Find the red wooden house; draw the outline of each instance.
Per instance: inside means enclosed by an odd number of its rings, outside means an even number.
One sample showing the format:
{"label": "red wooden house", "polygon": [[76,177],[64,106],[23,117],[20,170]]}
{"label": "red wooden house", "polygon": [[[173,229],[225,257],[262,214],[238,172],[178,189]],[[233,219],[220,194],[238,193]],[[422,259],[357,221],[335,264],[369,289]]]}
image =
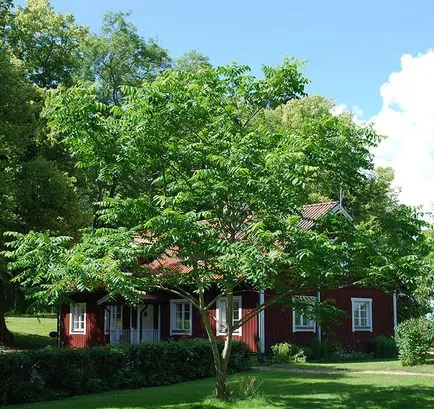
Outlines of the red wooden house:
{"label": "red wooden house", "polygon": [[[122,301],[112,302],[103,291],[96,291],[91,294],[76,294],[71,297],[74,302],[61,305],[59,320],[59,339],[62,346],[71,347],[88,347],[113,343],[134,343],[182,338],[206,338],[206,332],[199,313],[185,300],[168,293],[159,292],[143,295],[140,304],[134,307],[124,305]],[[320,300],[333,300],[335,306],[348,313],[339,323],[328,328],[328,337],[332,332],[334,340],[351,349],[364,350],[371,338],[381,335],[392,336],[396,325],[396,297],[392,294],[387,294],[377,289],[349,287],[335,290],[319,291],[302,296],[315,297]],[[244,341],[253,352],[265,352],[275,343],[288,341],[297,344],[306,344],[316,339],[320,340],[324,338],[324,332],[318,324],[308,317],[280,305],[273,305],[249,321],[234,333],[234,339]],[[264,302],[271,294],[244,290],[235,295],[233,320],[239,320],[253,309]],[[305,228],[311,228],[314,220],[328,213],[345,212],[337,201],[305,206],[303,223]],[[225,332],[226,312],[225,300],[220,298],[211,312],[213,316],[211,324],[216,334],[223,336]],[[167,261],[176,265],[179,260],[173,259]],[[209,294],[210,299],[217,294]]]}

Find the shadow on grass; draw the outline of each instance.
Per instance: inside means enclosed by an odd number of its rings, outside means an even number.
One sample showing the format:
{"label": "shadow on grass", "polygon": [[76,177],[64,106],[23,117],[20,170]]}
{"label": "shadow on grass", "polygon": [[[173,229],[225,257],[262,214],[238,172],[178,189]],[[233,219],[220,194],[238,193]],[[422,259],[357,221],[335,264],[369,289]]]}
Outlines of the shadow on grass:
{"label": "shadow on grass", "polygon": [[394,386],[378,385],[374,382],[363,382],[368,375],[364,375],[354,378],[344,375],[316,375],[298,375],[291,379],[268,378],[264,398],[270,407],[298,408],[318,408],[327,409],[342,408],[365,409],[380,408],[384,409],[407,408],[423,408],[434,407],[434,396],[433,392],[434,382],[427,380],[433,386],[427,386],[425,381],[423,385],[400,385],[398,381]]}
{"label": "shadow on grass", "polygon": [[54,340],[48,336],[45,336],[34,334],[25,333],[13,332],[14,340],[14,347],[20,349],[32,349],[43,348],[47,346],[52,346],[56,345]]}
{"label": "shadow on grass", "polygon": [[[212,378],[161,387],[118,391],[77,397],[60,401],[43,402],[38,404],[13,406],[17,409],[70,409],[74,408],[87,409],[125,409],[129,408],[140,409],[270,409],[274,408],[301,409],[307,408],[334,409],[359,409],[434,408],[434,383],[431,378],[414,377],[396,378],[392,376],[373,377],[369,375],[323,374],[290,374],[279,372],[254,372],[250,374],[264,380],[261,397],[250,400],[232,403],[219,402],[209,398],[213,385]],[[237,378],[233,377],[231,383],[236,382]]]}

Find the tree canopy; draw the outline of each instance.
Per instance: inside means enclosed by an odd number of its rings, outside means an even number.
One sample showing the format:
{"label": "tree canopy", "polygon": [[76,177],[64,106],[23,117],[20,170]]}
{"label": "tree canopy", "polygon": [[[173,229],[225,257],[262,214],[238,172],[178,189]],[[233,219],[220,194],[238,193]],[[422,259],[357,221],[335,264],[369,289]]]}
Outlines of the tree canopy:
{"label": "tree canopy", "polygon": [[[121,86],[122,103],[100,101],[98,87],[82,86],[60,87],[48,93],[44,115],[51,130],[76,160],[76,165],[90,178],[95,178],[99,191],[95,224],[75,239],[43,233],[15,234],[6,255],[15,259],[9,266],[18,272],[15,280],[26,286],[36,301],[57,303],[74,290],[89,291],[104,286],[112,296],[120,295],[134,304],[143,291],[163,289],[187,298],[200,312],[213,349],[217,376],[216,389],[219,396],[226,396],[226,371],[234,331],[270,304],[286,300],[304,288],[334,288],[351,285],[374,285],[389,291],[417,286],[414,282],[427,271],[423,258],[426,247],[417,213],[396,201],[387,178],[387,171],[374,171],[371,150],[380,140],[371,127],[356,123],[348,114],[334,115],[327,99],[305,97],[304,87],[307,82],[297,61],[286,60],[279,67],[263,66],[263,78],[255,79],[248,66],[233,65],[217,68],[203,64],[191,70],[175,68],[145,79],[140,86]],[[315,198],[336,199],[341,191],[345,191],[352,220],[342,217],[327,217],[317,222],[314,229],[302,228],[303,206]],[[221,355],[217,352],[216,337],[210,326],[210,311],[216,300],[206,300],[205,292],[212,288],[227,299],[228,324],[225,347]],[[256,290],[275,289],[274,296],[236,323],[232,323],[233,297],[242,287]],[[184,271],[165,269],[164,259],[174,257]],[[143,265],[137,263],[138,259],[159,261]],[[382,209],[372,209],[377,198]]]}
{"label": "tree canopy", "polygon": [[[417,210],[400,203],[392,186],[393,171],[374,167],[372,150],[381,139],[370,125],[357,123],[349,114],[334,114],[334,103],[320,96],[307,97],[301,62],[287,58],[277,67],[263,66],[261,78],[253,76],[248,66],[233,64],[214,68],[205,57],[192,50],[173,63],[165,50],[140,36],[125,13],[107,13],[99,35],[76,23],[73,16],[55,12],[47,0],[29,0],[25,6],[14,8],[10,0],[0,1],[0,27],[1,31],[0,78],[4,91],[0,97],[0,206],[0,232],[7,232],[7,249],[2,254],[10,259],[8,272],[2,259],[0,279],[0,342],[11,341],[4,324],[3,291],[12,275],[39,309],[48,308],[66,299],[72,291],[90,291],[104,286],[111,296],[122,296],[133,305],[143,291],[165,289],[190,300],[200,312],[212,347],[217,377],[216,390],[221,397],[227,395],[226,372],[234,331],[272,303],[292,301],[290,296],[306,289],[369,285],[426,298],[432,294],[432,256],[426,257],[432,247],[432,235],[423,232],[425,225]],[[303,205],[315,202],[337,200],[342,195],[351,218],[329,216],[315,222],[315,229],[303,228]],[[206,290],[214,289],[227,300],[228,325],[224,350],[220,355],[210,324],[212,305],[217,301],[205,298]],[[275,289],[269,299],[235,324],[231,318],[234,294],[246,288],[257,291]],[[183,273],[164,267],[168,258],[175,259]]]}

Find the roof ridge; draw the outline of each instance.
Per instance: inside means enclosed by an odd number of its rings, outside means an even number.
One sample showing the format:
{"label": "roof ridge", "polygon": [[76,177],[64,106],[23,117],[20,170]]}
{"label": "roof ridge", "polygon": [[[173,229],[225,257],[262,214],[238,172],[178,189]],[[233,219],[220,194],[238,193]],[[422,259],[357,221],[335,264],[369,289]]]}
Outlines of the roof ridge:
{"label": "roof ridge", "polygon": [[309,204],[303,205],[303,207],[307,207],[323,205],[335,203],[335,204],[340,202],[336,200],[335,201],[321,202]]}

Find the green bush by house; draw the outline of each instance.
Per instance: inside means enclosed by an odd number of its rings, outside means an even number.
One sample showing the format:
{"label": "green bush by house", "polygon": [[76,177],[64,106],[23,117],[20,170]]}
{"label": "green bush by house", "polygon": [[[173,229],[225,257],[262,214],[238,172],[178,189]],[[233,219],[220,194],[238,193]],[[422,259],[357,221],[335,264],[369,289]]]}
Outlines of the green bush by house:
{"label": "green bush by house", "polygon": [[434,341],[434,326],[433,322],[428,320],[424,317],[420,317],[418,318],[411,318],[399,324],[397,328],[397,344],[399,353],[399,357],[403,366],[412,366],[425,363],[427,358],[427,354]]}
{"label": "green bush by house", "polygon": [[278,343],[270,347],[272,351],[274,361],[278,363],[305,362],[306,362],[307,358],[306,354],[302,347],[286,342],[281,342],[283,343]]}
{"label": "green bush by house", "polygon": [[369,343],[369,351],[373,353],[374,358],[386,359],[389,358],[397,358],[398,354],[397,346],[395,340],[391,337],[381,336],[377,336],[372,339]]}
{"label": "green bush by house", "polygon": [[[0,404],[9,404],[54,399],[83,394],[116,389],[164,385],[207,377],[214,375],[212,352],[208,342],[203,340],[192,340],[190,341],[150,343],[135,345],[118,345],[88,349],[64,349],[38,350],[0,355]],[[247,345],[237,342],[233,344],[231,360],[229,364],[229,372],[239,372],[247,369],[249,365],[249,351]]]}

